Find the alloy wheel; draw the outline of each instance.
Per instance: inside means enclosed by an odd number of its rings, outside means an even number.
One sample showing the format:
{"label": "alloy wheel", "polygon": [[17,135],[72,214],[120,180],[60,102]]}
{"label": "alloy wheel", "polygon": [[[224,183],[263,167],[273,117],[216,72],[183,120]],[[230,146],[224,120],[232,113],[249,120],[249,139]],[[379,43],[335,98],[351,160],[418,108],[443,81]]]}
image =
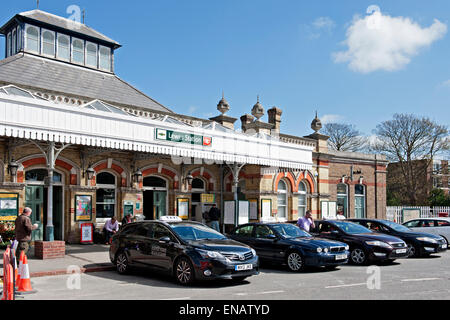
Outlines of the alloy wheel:
{"label": "alloy wheel", "polygon": [[121,274],[123,274],[127,272],[129,267],[128,262],[128,260],[125,254],[126,253],[120,253],[116,260],[116,265],[117,271]]}
{"label": "alloy wheel", "polygon": [[303,267],[303,260],[300,254],[296,252],[293,252],[288,255],[287,262],[288,266],[291,271],[300,271]]}
{"label": "alloy wheel", "polygon": [[353,249],[351,253],[351,257],[352,261],[356,264],[362,264],[364,263],[366,259],[366,255],[364,251],[362,249],[356,248],[357,249]]}
{"label": "alloy wheel", "polygon": [[412,244],[408,244],[409,253],[409,257],[413,257],[416,256],[416,249]]}
{"label": "alloy wheel", "polygon": [[193,270],[189,262],[185,259],[180,259],[176,267],[176,273],[177,281],[182,284],[187,284],[193,281]]}

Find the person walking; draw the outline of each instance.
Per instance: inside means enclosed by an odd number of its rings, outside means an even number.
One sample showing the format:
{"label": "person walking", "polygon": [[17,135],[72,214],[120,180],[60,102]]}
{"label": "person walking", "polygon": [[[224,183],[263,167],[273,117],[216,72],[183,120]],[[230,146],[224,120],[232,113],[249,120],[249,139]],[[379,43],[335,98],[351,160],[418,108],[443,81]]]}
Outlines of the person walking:
{"label": "person walking", "polygon": [[119,228],[119,226],[118,222],[115,217],[112,217],[112,218],[106,221],[104,228],[106,244],[110,244],[111,239],[114,234],[118,232]]}
{"label": "person walking", "polygon": [[314,220],[313,220],[311,211],[309,209],[304,216],[298,219],[297,226],[307,232],[309,232],[311,228],[315,228]]}
{"label": "person walking", "polygon": [[220,232],[220,228],[219,223],[221,215],[220,209],[215,206],[217,205],[213,204],[209,212],[209,220],[210,218],[209,226],[213,229],[219,232]]}
{"label": "person walking", "polygon": [[22,214],[17,217],[15,221],[15,238],[18,242],[18,246],[16,252],[16,256],[19,260],[22,250],[26,256],[29,249],[31,240],[31,235],[32,231],[38,228],[37,224],[32,225],[31,221],[30,216],[32,212],[31,208],[27,207],[23,209]]}

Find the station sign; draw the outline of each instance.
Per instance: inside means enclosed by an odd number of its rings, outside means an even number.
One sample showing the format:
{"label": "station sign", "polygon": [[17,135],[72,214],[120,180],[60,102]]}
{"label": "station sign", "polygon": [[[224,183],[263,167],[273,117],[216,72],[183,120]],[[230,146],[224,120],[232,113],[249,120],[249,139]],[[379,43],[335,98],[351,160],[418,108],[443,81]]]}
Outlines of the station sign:
{"label": "station sign", "polygon": [[212,146],[212,137],[210,137],[188,133],[179,132],[165,129],[156,128],[155,136],[157,140],[161,140],[173,142],[191,144],[195,145],[208,146]]}

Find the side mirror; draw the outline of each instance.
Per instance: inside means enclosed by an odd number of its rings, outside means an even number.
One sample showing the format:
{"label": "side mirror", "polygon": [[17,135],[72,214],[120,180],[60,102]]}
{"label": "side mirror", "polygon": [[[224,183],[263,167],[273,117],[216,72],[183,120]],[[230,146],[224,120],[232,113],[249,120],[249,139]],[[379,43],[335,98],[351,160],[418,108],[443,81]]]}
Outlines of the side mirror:
{"label": "side mirror", "polygon": [[266,239],[273,240],[274,240],[278,239],[276,235],[272,234],[270,234],[266,236]]}
{"label": "side mirror", "polygon": [[171,241],[170,237],[166,236],[165,237],[161,237],[159,240],[159,243],[163,244],[167,244],[167,243],[171,242]]}

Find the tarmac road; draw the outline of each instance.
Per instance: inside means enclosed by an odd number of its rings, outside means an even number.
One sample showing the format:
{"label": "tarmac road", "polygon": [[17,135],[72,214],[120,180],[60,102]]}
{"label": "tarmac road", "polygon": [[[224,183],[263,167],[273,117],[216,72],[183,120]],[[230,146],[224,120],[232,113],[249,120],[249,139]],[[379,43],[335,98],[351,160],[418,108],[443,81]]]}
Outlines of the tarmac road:
{"label": "tarmac road", "polygon": [[[429,257],[397,260],[393,264],[364,267],[345,265],[334,271],[327,271],[320,269],[311,269],[301,273],[292,273],[281,267],[263,266],[260,275],[247,278],[243,283],[233,283],[229,281],[199,283],[189,287],[178,286],[172,278],[146,271],[139,271],[123,277],[114,271],[99,272],[76,275],[68,275],[32,278],[32,286],[38,292],[18,298],[26,300],[102,300],[107,299],[130,300],[155,299],[168,300],[323,300],[360,300],[389,300],[396,299],[415,300],[450,299],[450,252]],[[378,273],[380,282],[376,282]]]}

